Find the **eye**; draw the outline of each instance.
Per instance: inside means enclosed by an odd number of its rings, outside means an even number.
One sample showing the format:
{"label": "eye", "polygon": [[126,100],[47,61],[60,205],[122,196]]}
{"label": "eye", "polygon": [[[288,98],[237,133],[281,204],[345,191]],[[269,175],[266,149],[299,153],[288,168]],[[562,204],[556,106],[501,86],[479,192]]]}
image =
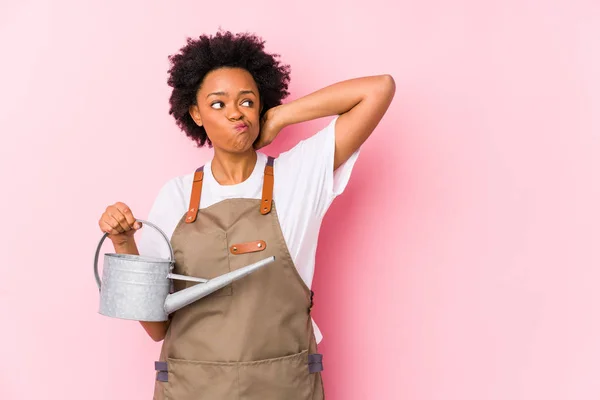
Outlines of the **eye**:
{"label": "eye", "polygon": [[248,103],[247,107],[252,107],[254,104],[255,103],[251,100],[244,100],[242,103],[242,105]]}
{"label": "eye", "polygon": [[219,109],[223,108],[224,104],[224,103],[220,101],[216,101],[218,102],[215,102],[211,104],[211,108],[215,109]]}

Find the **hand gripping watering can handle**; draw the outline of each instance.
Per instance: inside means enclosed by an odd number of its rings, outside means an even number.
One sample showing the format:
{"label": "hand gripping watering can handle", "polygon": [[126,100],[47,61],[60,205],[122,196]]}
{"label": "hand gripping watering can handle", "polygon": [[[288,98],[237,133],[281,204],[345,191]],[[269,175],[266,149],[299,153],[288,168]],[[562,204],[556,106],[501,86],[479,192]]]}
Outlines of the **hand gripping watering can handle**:
{"label": "hand gripping watering can handle", "polygon": [[[101,282],[98,270],[98,261],[101,248],[104,241],[108,236],[108,233],[105,233],[101,239],[99,243],[95,254],[94,267],[94,272],[96,281],[99,289],[101,288]],[[150,222],[145,220],[138,219],[135,221],[142,223],[144,227],[144,225],[148,225],[156,230],[160,233],[167,243],[169,247],[170,253],[170,257],[169,261],[172,262],[174,261],[174,255],[173,250],[171,246],[170,241],[167,236],[159,227],[154,224]]]}

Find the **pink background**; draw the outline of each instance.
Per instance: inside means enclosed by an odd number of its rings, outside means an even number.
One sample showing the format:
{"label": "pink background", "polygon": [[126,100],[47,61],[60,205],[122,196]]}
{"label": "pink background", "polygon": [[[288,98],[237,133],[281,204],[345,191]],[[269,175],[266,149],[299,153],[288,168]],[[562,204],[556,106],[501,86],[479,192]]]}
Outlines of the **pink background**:
{"label": "pink background", "polygon": [[[154,364],[159,348],[136,324],[97,315],[98,295],[92,272],[93,252],[101,235],[96,222],[108,203],[126,201],[141,219],[146,216],[160,186],[170,177],[189,172],[209,158],[209,150],[196,150],[168,116],[167,56],[177,51],[188,37],[223,29],[257,32],[267,40],[267,47],[292,65],[291,100],[334,82],[356,76],[391,73],[398,87],[390,110],[362,152],[346,192],[333,205],[323,224],[316,271],[316,319],[324,333],[325,377],[328,399],[510,400],[600,399],[599,225],[600,75],[600,4],[596,1],[381,1],[84,2],[80,1],[3,1],[0,5],[0,162],[2,186],[2,275],[0,279],[0,399],[151,399]],[[325,119],[286,129],[266,153],[276,155],[327,124]]]}

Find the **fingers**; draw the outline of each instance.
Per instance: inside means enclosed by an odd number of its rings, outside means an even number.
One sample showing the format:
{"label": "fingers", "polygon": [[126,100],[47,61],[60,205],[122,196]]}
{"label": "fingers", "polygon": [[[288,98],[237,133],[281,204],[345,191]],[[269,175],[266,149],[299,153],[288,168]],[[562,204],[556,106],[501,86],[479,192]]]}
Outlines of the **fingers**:
{"label": "fingers", "polygon": [[105,233],[114,235],[120,233],[116,230],[113,230],[113,227],[106,221],[104,217],[99,221],[99,225],[102,232],[106,232]]}
{"label": "fingers", "polygon": [[120,225],[126,224],[129,229],[139,229],[141,226],[141,224],[137,223],[135,218],[127,205],[121,202],[119,202],[114,205],[123,217],[124,217],[125,221],[119,220]]}
{"label": "fingers", "polygon": [[272,113],[272,108],[262,117],[260,126],[260,130],[259,134],[257,138],[253,144],[254,149],[257,150],[266,146],[272,143],[279,133],[281,129],[276,123]]}
{"label": "fingers", "polygon": [[111,235],[118,235],[135,229],[136,230],[141,228],[141,223],[137,222],[131,211],[127,205],[121,202],[118,202],[113,205],[109,206],[104,213],[99,221],[99,225],[102,231]]}
{"label": "fingers", "polygon": [[[113,207],[109,212],[108,210],[108,216],[113,219],[113,222],[111,225],[121,233],[128,231],[132,229],[123,213],[117,207]],[[116,226],[114,223],[116,221]]]}
{"label": "fingers", "polygon": [[102,231],[110,235],[117,235],[121,234],[125,232],[116,219],[115,219],[107,213],[105,212],[102,217],[102,218],[99,222]]}
{"label": "fingers", "polygon": [[262,132],[260,133],[258,137],[253,144],[254,149],[257,150],[267,145],[267,144],[262,133]]}

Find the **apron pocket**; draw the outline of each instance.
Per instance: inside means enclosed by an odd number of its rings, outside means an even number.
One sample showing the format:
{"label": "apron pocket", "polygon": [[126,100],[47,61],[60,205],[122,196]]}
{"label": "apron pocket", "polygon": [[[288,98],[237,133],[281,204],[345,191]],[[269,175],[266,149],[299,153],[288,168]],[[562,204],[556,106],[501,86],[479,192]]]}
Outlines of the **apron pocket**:
{"label": "apron pocket", "polygon": [[[219,230],[203,231],[191,230],[185,232],[185,236],[177,237],[176,247],[174,246],[175,255],[179,262],[176,266],[175,273],[206,279],[211,279],[231,272],[226,232]],[[210,294],[206,298],[225,296],[232,296],[233,290],[230,284]],[[175,280],[174,283],[177,291],[197,285],[199,283]],[[201,264],[197,260],[202,260]]]}
{"label": "apron pocket", "polygon": [[224,399],[236,399],[238,391],[238,379],[236,367],[236,363],[194,361],[168,358],[168,383],[166,383],[166,394],[168,399],[181,400],[194,400],[205,399],[209,400]]}
{"label": "apron pocket", "polygon": [[285,357],[249,362],[238,363],[239,373],[239,387],[240,399],[247,400],[312,400],[315,374],[310,374],[308,366],[308,352],[306,351]]}

